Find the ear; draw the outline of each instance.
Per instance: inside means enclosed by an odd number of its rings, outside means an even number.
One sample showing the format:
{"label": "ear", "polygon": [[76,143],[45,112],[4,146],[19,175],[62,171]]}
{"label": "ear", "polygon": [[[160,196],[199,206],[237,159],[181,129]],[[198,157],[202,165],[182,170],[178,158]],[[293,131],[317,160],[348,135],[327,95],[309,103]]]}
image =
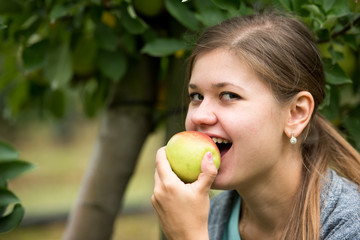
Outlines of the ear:
{"label": "ear", "polygon": [[308,124],[311,118],[314,108],[314,101],[313,97],[309,92],[305,91],[300,91],[294,98],[291,102],[289,106],[289,111],[288,118],[286,124],[285,131],[286,135],[290,138],[293,132],[295,138],[299,136]]}

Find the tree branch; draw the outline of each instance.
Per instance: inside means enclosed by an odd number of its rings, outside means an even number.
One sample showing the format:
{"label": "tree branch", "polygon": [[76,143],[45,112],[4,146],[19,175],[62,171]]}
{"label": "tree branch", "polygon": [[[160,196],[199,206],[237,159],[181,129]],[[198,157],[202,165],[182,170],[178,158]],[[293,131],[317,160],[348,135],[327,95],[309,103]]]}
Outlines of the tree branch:
{"label": "tree branch", "polygon": [[344,34],[349,30],[352,28],[350,27],[357,25],[359,22],[360,24],[360,17],[357,18],[352,22],[347,25],[342,29],[339,31],[333,33],[330,37],[331,38],[321,40],[317,40],[317,42],[318,44],[323,43],[329,42],[330,40],[335,38]]}

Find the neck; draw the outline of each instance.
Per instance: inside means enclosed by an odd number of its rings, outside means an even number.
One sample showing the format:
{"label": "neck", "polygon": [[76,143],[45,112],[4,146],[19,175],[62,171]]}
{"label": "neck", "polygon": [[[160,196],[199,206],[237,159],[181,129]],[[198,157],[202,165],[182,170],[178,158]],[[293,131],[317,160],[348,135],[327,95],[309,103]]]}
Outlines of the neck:
{"label": "neck", "polygon": [[255,180],[250,184],[246,184],[250,187],[241,188],[237,190],[242,198],[242,207],[239,225],[239,229],[242,236],[245,240],[245,236],[252,236],[254,237],[249,239],[268,239],[270,235],[273,237],[279,234],[280,229],[286,224],[290,215],[293,206],[293,202],[299,186],[301,182],[302,166],[300,161],[292,161],[292,164],[288,165],[285,170],[282,164],[281,169],[270,171],[265,177],[265,175]]}

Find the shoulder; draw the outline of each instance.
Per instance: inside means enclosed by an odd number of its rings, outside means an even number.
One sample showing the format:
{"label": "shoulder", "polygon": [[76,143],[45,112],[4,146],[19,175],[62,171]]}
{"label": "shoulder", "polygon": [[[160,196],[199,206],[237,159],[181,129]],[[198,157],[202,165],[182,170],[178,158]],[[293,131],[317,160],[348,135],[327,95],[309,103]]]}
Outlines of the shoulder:
{"label": "shoulder", "polygon": [[322,207],[321,212],[322,234],[322,239],[360,239],[360,197],[359,186],[352,182],[336,174],[334,171],[330,170],[327,176],[324,188],[321,195]]}
{"label": "shoulder", "polygon": [[222,239],[222,237],[223,231],[228,219],[229,215],[231,211],[232,204],[237,194],[236,191],[225,191],[221,193],[212,198],[210,202],[210,208],[208,224],[208,229],[210,238],[215,240],[216,239]]}

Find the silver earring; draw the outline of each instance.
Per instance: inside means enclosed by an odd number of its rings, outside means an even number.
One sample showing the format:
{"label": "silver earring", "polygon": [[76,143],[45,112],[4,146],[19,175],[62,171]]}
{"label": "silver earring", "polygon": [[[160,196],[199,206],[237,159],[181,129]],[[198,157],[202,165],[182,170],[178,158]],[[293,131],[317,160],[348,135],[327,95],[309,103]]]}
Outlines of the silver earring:
{"label": "silver earring", "polygon": [[292,133],[292,137],[290,139],[290,143],[294,145],[295,144],[297,143],[297,139],[298,138],[294,137],[294,133],[292,131],[291,135]]}

